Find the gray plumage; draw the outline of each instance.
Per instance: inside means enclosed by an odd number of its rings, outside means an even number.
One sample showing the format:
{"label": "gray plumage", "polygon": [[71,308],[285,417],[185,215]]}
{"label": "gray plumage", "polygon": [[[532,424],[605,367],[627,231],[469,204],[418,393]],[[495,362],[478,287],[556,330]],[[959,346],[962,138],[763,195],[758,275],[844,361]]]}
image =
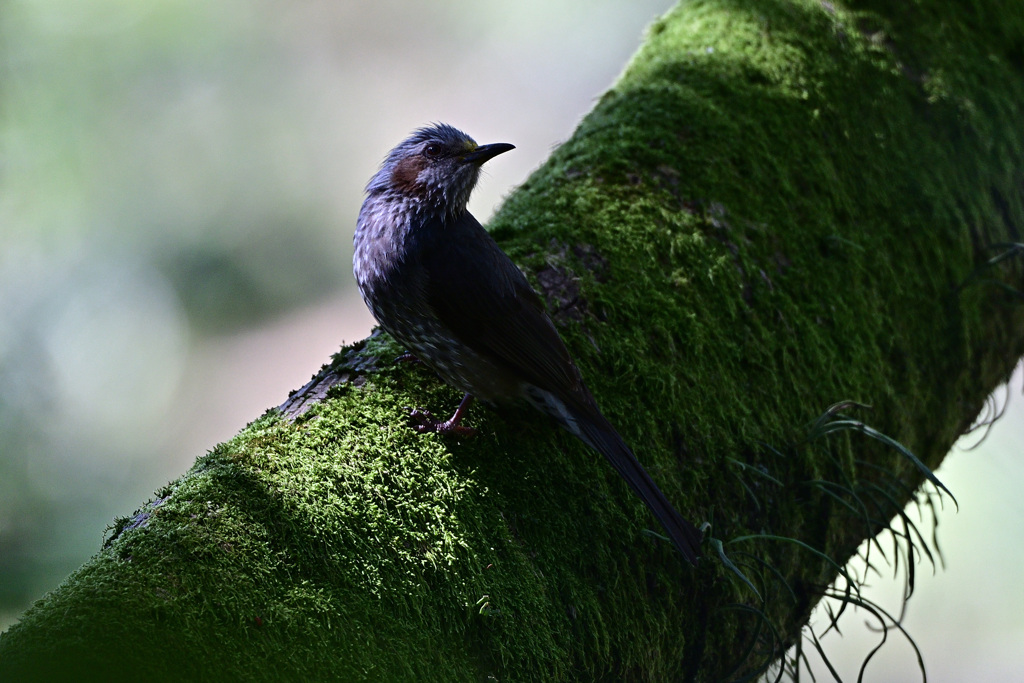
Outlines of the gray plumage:
{"label": "gray plumage", "polygon": [[522,399],[555,419],[573,434],[606,457],[662,523],[677,548],[690,561],[696,564],[702,534],[674,509],[600,411],[535,291],[512,261],[465,208],[484,162],[514,147],[506,143],[478,146],[468,135],[444,124],[420,129],[393,149],[369,183],[355,233],[354,274],[363,299],[381,326],[446,381],[467,394],[451,420],[435,421],[421,418],[420,430],[469,432],[459,424],[472,397],[498,404]]}

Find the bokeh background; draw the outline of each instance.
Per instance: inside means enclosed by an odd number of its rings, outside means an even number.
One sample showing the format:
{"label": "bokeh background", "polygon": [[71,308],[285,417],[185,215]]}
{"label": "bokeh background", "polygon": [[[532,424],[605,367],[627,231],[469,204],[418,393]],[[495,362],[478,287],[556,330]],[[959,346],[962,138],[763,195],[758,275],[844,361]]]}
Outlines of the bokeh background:
{"label": "bokeh background", "polygon": [[[412,129],[430,121],[450,121],[483,142],[512,141],[519,149],[490,165],[470,207],[481,219],[559,143],[620,71],[652,19],[672,6],[670,0],[449,0],[436,2],[293,0],[0,0],[0,630],[97,550],[113,517],[129,514],[159,487],[187,470],[193,460],[302,385],[343,341],[363,338],[372,327],[350,276],[351,238],[364,184],[386,151]],[[1015,570],[1024,558],[1024,473],[1018,456],[1024,439],[1024,412],[1017,397],[981,448],[953,453],[938,474],[960,499],[960,513],[947,509],[938,532],[948,566],[935,576],[921,575],[905,626],[918,641],[933,681],[1006,680],[1024,669],[1024,599]],[[845,620],[844,638],[829,636],[824,642],[843,675],[852,677],[877,638],[856,613]],[[904,681],[915,677],[916,658],[897,637],[870,667],[867,681]],[[896,608],[900,584],[877,576],[869,594]],[[1019,372],[1009,395],[1022,393]]]}

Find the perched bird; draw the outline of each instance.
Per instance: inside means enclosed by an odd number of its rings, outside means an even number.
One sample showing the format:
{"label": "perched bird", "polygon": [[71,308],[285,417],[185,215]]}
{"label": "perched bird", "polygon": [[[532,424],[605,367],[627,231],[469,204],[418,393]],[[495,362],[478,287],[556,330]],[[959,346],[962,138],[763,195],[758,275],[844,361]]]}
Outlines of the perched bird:
{"label": "perched bird", "polygon": [[469,434],[473,431],[459,424],[475,397],[492,404],[524,399],[607,458],[659,520],[678,549],[692,564],[697,562],[702,534],[675,510],[600,411],[538,296],[515,265],[466,208],[483,163],[515,147],[506,143],[479,145],[465,133],[445,124],[421,128],[393,149],[367,186],[354,237],[354,273],[361,295],[379,324],[421,361],[466,395],[452,417],[444,421],[434,420],[428,413],[414,411],[420,431]]}

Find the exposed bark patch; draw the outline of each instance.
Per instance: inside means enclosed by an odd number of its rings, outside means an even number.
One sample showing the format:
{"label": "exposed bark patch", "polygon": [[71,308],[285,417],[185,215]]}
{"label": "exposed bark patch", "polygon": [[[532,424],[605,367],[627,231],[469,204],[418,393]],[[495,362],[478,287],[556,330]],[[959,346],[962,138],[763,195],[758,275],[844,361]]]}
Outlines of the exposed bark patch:
{"label": "exposed bark patch", "polygon": [[314,404],[324,399],[333,387],[347,383],[357,387],[365,385],[367,375],[378,370],[379,356],[367,351],[368,344],[380,338],[382,332],[377,328],[369,337],[340,352],[302,387],[291,393],[286,401],[277,408],[287,420],[293,420],[305,413]]}
{"label": "exposed bark patch", "polygon": [[591,245],[581,244],[570,246],[553,239],[549,244],[549,252],[544,267],[536,271],[535,275],[540,293],[546,301],[550,315],[557,324],[563,324],[568,321],[582,322],[590,311],[586,299],[581,296],[579,278],[569,265],[570,255],[600,283],[607,280],[607,260],[596,251]]}
{"label": "exposed bark patch", "polygon": [[170,493],[152,501],[143,506],[132,518],[121,518],[116,521],[111,536],[104,541],[102,546],[104,549],[109,548],[118,537],[124,532],[146,527],[155,511],[170,498]]}

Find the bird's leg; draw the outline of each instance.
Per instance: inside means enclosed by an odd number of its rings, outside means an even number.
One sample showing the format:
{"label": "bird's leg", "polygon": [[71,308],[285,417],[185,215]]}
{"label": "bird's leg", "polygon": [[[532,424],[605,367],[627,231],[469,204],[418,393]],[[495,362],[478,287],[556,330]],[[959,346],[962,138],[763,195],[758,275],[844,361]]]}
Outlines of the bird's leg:
{"label": "bird's leg", "polygon": [[419,409],[412,410],[410,416],[415,422],[414,429],[421,433],[435,432],[441,434],[455,434],[461,436],[475,436],[477,429],[460,425],[473,400],[473,396],[466,393],[452,417],[444,421],[437,420],[427,411]]}

